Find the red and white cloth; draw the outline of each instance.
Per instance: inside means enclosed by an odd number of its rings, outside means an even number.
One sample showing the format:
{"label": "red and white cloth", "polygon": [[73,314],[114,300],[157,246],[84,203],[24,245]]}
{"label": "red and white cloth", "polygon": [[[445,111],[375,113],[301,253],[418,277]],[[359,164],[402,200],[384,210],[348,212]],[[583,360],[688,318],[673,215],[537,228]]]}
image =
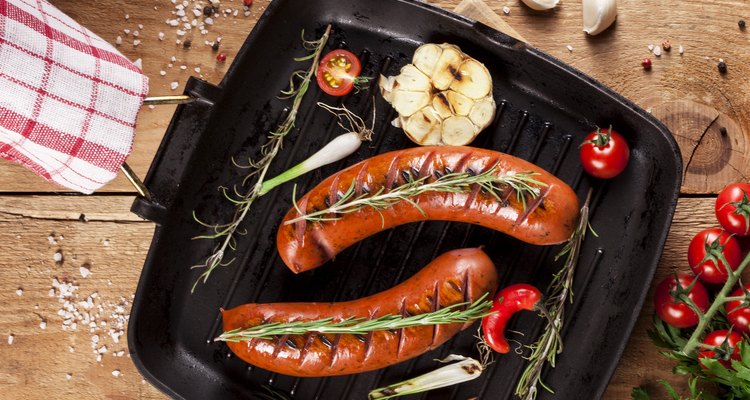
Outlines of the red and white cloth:
{"label": "red and white cloth", "polygon": [[132,148],[136,117],[148,90],[148,80],[137,67],[109,44],[44,0],[0,0],[0,156],[22,164],[44,178],[67,188],[86,193],[91,193],[113,179]]}

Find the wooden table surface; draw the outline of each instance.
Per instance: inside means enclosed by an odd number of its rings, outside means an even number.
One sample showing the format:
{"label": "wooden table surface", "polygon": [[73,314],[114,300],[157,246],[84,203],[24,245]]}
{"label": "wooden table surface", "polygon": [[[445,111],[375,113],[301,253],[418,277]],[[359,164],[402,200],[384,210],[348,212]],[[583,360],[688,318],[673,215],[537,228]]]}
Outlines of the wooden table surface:
{"label": "wooden table surface", "polygon": [[[126,325],[127,314],[155,226],[128,212],[135,192],[122,176],[92,196],[75,195],[48,184],[20,167],[3,161],[0,165],[0,299],[0,397],[7,399],[36,398],[165,398],[159,391],[143,380],[129,358],[125,337],[117,338]],[[697,230],[715,225],[712,209],[716,192],[728,182],[744,179],[749,169],[745,133],[750,127],[750,65],[747,55],[748,33],[737,28],[738,19],[750,15],[750,4],[742,0],[703,1],[693,0],[667,0],[655,2],[620,0],[617,24],[599,36],[587,37],[581,30],[581,1],[563,1],[553,12],[534,12],[517,1],[488,1],[489,6],[530,43],[577,68],[651,111],[669,126],[681,146],[686,170],[681,197],[655,281],[676,269],[687,270],[685,257],[688,241]],[[122,36],[120,51],[133,60],[142,58],[144,72],[149,76],[151,95],[179,93],[190,74],[217,84],[268,1],[256,0],[245,17],[241,0],[222,0],[221,9],[240,10],[237,16],[217,16],[206,37],[194,31],[181,38],[165,21],[174,17],[175,6],[169,1],[110,1],[53,0],[55,5],[111,43]],[[653,312],[651,291],[605,398],[627,399],[633,386],[645,385],[656,390],[659,399],[666,396],[656,382],[664,378],[685,389],[684,381],[670,374],[672,364],[660,356],[645,335]],[[144,177],[175,107],[162,106],[152,109],[144,107],[140,115],[133,154],[127,161],[137,174]],[[57,314],[69,294],[78,294],[76,310],[93,315],[95,329],[89,325],[63,328],[64,315]],[[221,51],[227,54],[227,63],[216,63],[215,54],[205,42],[221,36]],[[673,50],[658,57],[649,52],[649,44],[660,45],[665,39],[671,42]],[[643,57],[651,57],[654,69],[645,73],[640,64]],[[75,287],[53,287],[53,279],[75,281]],[[175,39],[190,37],[193,43],[190,50],[176,44]],[[441,8],[454,9],[460,0],[436,1]],[[716,66],[720,57],[726,62],[729,72],[720,75]],[[132,45],[136,29],[140,45]],[[172,82],[179,83],[176,91],[169,89]],[[158,32],[165,32],[165,40],[158,40]],[[502,14],[504,5],[511,9],[508,15]],[[682,44],[684,55],[676,50]]]}

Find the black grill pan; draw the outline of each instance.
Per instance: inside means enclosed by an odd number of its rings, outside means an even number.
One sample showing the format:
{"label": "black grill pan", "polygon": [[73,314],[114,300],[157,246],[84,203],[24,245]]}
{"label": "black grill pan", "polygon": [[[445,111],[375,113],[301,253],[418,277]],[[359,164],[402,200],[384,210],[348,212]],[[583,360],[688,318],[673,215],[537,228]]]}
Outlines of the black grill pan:
{"label": "black grill pan", "polygon": [[[601,398],[640,310],[662,250],[677,200],[681,168],[678,150],[669,132],[647,113],[605,87],[556,59],[481,24],[416,1],[398,0],[275,0],[269,5],[218,88],[192,78],[185,91],[199,100],[178,107],[145,180],[155,197],[151,203],[139,197],[133,204],[133,212],[158,223],[132,307],[128,338],[133,360],[149,381],[173,397],[197,399],[257,398],[257,390],[266,385],[299,399],[364,399],[368,390],[436,368],[435,359],[451,353],[476,356],[472,327],[429,354],[385,369],[364,374],[320,379],[301,379],[275,374],[246,364],[231,355],[226,345],[210,341],[221,330],[218,310],[249,302],[350,300],[382,291],[406,279],[443,251],[468,246],[483,246],[498,266],[502,283],[529,282],[544,288],[561,263],[553,260],[560,247],[528,246],[497,232],[458,223],[423,222],[385,231],[350,248],[325,267],[295,276],[279,260],[274,242],[278,224],[291,205],[291,184],[284,185],[255,203],[238,240],[234,264],[216,271],[192,296],[189,290],[201,271],[189,269],[212,253],[215,242],[190,238],[207,232],[192,220],[193,211],[207,222],[227,222],[233,209],[216,188],[241,183],[242,173],[230,161],[256,158],[268,132],[275,127],[290,102],[276,98],[293,71],[308,66],[291,60],[305,54],[299,39],[302,28],[308,38],[319,37],[327,23],[335,28],[327,48],[348,48],[363,59],[363,75],[396,74],[421,42],[450,42],[487,65],[493,77],[498,111],[495,121],[473,144],[502,151],[531,161],[559,176],[574,188],[581,199],[593,185],[592,224],[599,236],[589,236],[583,247],[575,287],[575,302],[567,314],[564,335],[566,350],[558,359],[557,368],[544,371],[543,378],[560,399]],[[316,101],[344,105],[363,116],[368,113],[374,100],[378,112],[374,142],[349,158],[297,180],[302,193],[333,172],[381,152],[413,146],[401,131],[388,124],[395,114],[373,89],[335,100],[312,86],[302,105],[297,125],[270,171],[270,177],[299,162],[341,132],[328,114],[314,106]],[[624,135],[633,148],[628,170],[608,183],[587,178],[578,164],[577,146],[588,131],[611,124]],[[478,380],[411,398],[420,399],[509,399],[525,363],[519,355],[501,356]],[[510,329],[527,333],[512,338],[531,343],[542,327],[541,320],[529,312],[513,320]],[[545,391],[538,398],[553,398]]]}

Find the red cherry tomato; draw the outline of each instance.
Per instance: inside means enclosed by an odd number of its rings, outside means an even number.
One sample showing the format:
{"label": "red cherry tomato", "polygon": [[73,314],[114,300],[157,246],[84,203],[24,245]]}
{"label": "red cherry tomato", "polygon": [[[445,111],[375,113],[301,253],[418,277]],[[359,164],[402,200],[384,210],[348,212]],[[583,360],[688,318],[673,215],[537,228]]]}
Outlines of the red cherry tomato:
{"label": "red cherry tomato", "polygon": [[[725,303],[725,309],[727,313],[727,319],[734,329],[750,335],[750,307],[745,301],[737,300]],[[737,297],[744,296],[745,292],[741,287],[732,292],[730,297]],[[750,291],[750,283],[744,285],[745,289],[746,290]]]}
{"label": "red cherry tomato", "polygon": [[719,194],[716,200],[715,207],[716,216],[718,221],[725,230],[730,233],[741,236],[746,236],[750,235],[750,201],[748,193],[750,193],[750,184],[742,183],[732,183],[725,187]]}
{"label": "red cherry tomato", "polygon": [[318,68],[316,77],[319,87],[326,93],[332,96],[342,96],[348,94],[354,88],[355,80],[360,74],[361,70],[361,65],[360,61],[356,55],[346,50],[339,49],[330,52],[322,58]]}
{"label": "red cherry tomato", "polygon": [[[717,330],[710,333],[703,339],[702,343],[708,345],[717,347],[718,349],[711,350],[704,347],[699,350],[698,359],[707,358],[711,358],[718,359],[721,364],[727,368],[731,368],[731,360],[741,361],[738,344],[742,341],[742,336],[737,332],[725,330]],[[701,366],[705,368],[702,362]]]}
{"label": "red cherry tomato", "polygon": [[610,179],[620,174],[627,166],[629,159],[630,151],[627,143],[624,138],[611,128],[603,130],[599,129],[586,136],[579,149],[581,164],[585,171],[591,176],[602,179]]}
{"label": "red cherry tomato", "polygon": [[[703,284],[693,276],[686,273],[677,273],[678,280],[675,280],[675,275],[668,276],[657,286],[654,299],[656,314],[664,321],[671,326],[679,328],[686,328],[694,326],[699,322],[699,317],[686,303],[679,299],[681,294],[685,295],[696,304],[701,311],[705,312],[709,305],[709,296]],[[692,284],[692,289],[688,289]]]}
{"label": "red cherry tomato", "polygon": [[691,240],[688,250],[688,262],[692,270],[703,282],[715,284],[723,283],[727,280],[728,276],[726,265],[718,258],[721,253],[732,270],[736,270],[742,260],[741,250],[738,241],[726,232],[718,228],[710,228],[700,232]]}
{"label": "red cherry tomato", "polygon": [[505,328],[512,315],[522,310],[533,310],[542,299],[542,294],[536,287],[526,284],[513,284],[499,291],[494,298],[493,307],[489,310],[496,313],[484,317],[481,324],[485,342],[495,351],[501,353],[508,353],[510,347],[505,337]]}

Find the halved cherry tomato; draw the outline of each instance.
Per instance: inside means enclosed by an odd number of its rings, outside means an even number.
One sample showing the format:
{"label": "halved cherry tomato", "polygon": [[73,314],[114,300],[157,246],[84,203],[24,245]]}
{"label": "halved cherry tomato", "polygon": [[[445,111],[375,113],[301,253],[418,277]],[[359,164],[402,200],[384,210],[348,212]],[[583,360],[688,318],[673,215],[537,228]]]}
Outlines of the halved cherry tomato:
{"label": "halved cherry tomato", "polygon": [[736,270],[742,260],[742,256],[740,246],[737,240],[729,234],[721,229],[717,228],[709,228],[700,232],[691,240],[688,250],[688,263],[695,274],[703,281],[707,283],[717,284],[726,282],[728,275],[725,263],[719,259],[722,254],[726,261],[732,270]]}
{"label": "halved cherry tomato", "polygon": [[[704,348],[700,348],[698,355],[699,360],[703,358],[711,358],[718,359],[721,364],[727,368],[731,368],[731,360],[741,361],[738,344],[742,341],[742,336],[737,332],[725,330],[717,330],[710,333],[703,339],[702,343],[716,347],[712,350]],[[705,367],[701,361],[701,367]]]}
{"label": "halved cherry tomato", "polygon": [[495,296],[493,304],[490,311],[496,313],[491,315],[484,317],[481,324],[485,342],[495,351],[501,353],[508,353],[510,347],[505,337],[505,328],[512,315],[522,310],[533,310],[540,304],[542,297],[542,293],[536,287],[526,284],[513,284],[499,291]]}
{"label": "halved cherry tomato", "polygon": [[727,313],[727,319],[734,329],[750,335],[750,302],[750,298],[746,295],[746,291],[750,294],[750,283],[744,285],[744,289],[741,287],[732,292],[730,296],[735,297],[746,296],[746,299],[744,300],[738,300],[725,303],[725,309]]}
{"label": "halved cherry tomato", "polygon": [[709,296],[703,284],[693,276],[686,273],[677,273],[677,281],[674,275],[669,275],[657,286],[654,299],[656,313],[663,321],[672,326],[678,328],[687,328],[697,325],[699,321],[698,315],[680,297],[687,296],[700,310],[704,312],[708,309],[709,303]]}
{"label": "halved cherry tomato", "polygon": [[730,233],[741,236],[746,236],[750,235],[750,201],[749,197],[750,189],[750,184],[742,183],[732,183],[725,187],[719,194],[716,200],[715,207],[715,211],[717,219],[723,228]]}
{"label": "halved cherry tomato", "polygon": [[360,74],[361,70],[361,65],[360,61],[356,55],[346,50],[338,49],[330,52],[323,56],[318,68],[316,77],[319,87],[326,93],[332,96],[342,96],[348,94],[354,88],[355,80]]}
{"label": "halved cherry tomato", "polygon": [[629,159],[630,152],[628,144],[621,135],[610,127],[609,129],[598,129],[586,136],[579,149],[581,164],[585,171],[591,176],[602,179],[610,179],[620,174],[627,166]]}

